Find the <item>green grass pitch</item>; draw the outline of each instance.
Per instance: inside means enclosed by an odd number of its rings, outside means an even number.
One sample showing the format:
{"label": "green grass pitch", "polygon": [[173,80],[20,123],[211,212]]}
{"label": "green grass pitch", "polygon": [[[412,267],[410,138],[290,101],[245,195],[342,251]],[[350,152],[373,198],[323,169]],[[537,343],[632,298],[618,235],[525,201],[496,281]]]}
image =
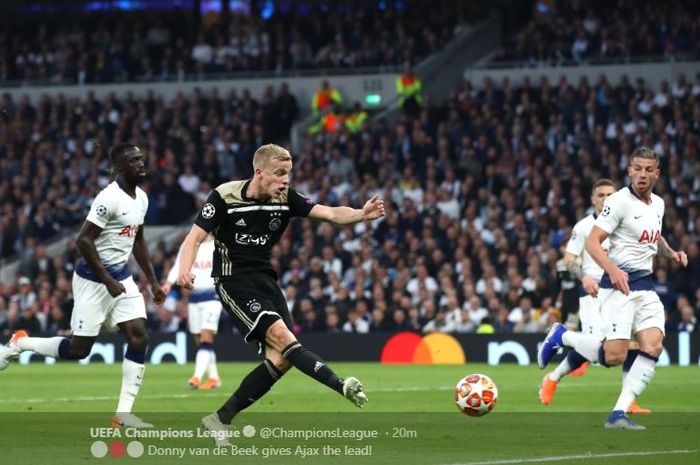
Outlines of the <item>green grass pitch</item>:
{"label": "green grass pitch", "polygon": [[[147,367],[144,383],[134,411],[146,421],[154,423],[162,438],[135,436],[140,433],[124,429],[118,438],[105,430],[115,409],[121,380],[121,365],[81,365],[63,362],[53,366],[37,363],[27,366],[13,365],[0,374],[0,425],[3,463],[39,463],[66,464],[123,460],[141,464],[185,463],[344,464],[469,464],[496,465],[533,463],[630,464],[700,464],[700,370],[697,366],[658,368],[655,379],[640,399],[640,404],[653,410],[653,414],[633,418],[649,428],[645,431],[606,431],[602,425],[620,390],[620,370],[590,367],[584,377],[563,379],[551,406],[540,405],[536,394],[543,372],[532,366],[470,364],[462,366],[383,365],[376,363],[331,363],[340,376],[355,375],[364,382],[369,399],[366,409],[358,410],[337,394],[292,369],[262,400],[234,420],[234,429],[242,435],[244,425],[255,427],[255,434],[231,439],[235,447],[220,452],[209,438],[199,437],[199,418],[219,407],[254,364],[244,363],[221,363],[219,368],[224,384],[221,389],[205,392],[190,390],[186,384],[193,366],[168,364]],[[497,409],[483,418],[470,418],[458,412],[453,401],[453,389],[458,380],[469,373],[484,373],[493,378],[499,389]],[[266,428],[298,435],[273,438],[261,437]],[[358,441],[357,434],[371,435]]]}

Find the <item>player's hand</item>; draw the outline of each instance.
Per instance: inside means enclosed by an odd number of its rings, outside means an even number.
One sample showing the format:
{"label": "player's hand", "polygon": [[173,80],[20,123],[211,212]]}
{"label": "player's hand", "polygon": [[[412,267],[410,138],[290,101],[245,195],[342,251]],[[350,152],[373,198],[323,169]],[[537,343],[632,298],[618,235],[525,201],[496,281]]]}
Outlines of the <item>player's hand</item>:
{"label": "player's hand", "polygon": [[155,304],[159,306],[163,304],[164,300],[165,300],[166,294],[162,288],[157,284],[159,283],[155,283],[151,285],[151,291],[153,296],[153,300]]}
{"label": "player's hand", "polygon": [[162,287],[163,292],[167,295],[171,289],[172,288],[172,284],[170,282],[166,282]]}
{"label": "player's hand", "polygon": [[195,276],[192,272],[188,271],[182,271],[178,278],[177,283],[180,287],[185,289],[190,290],[194,288],[194,284]]}
{"label": "player's hand", "polygon": [[589,276],[584,275],[582,279],[582,285],[586,293],[594,297],[597,297],[599,287],[597,281],[593,278]]}
{"label": "player's hand", "polygon": [[376,196],[372,196],[364,205],[362,210],[363,216],[363,221],[371,221],[378,218],[385,216],[384,202]]}
{"label": "player's hand", "polygon": [[629,295],[630,291],[628,279],[628,274],[619,268],[615,267],[609,274],[612,286],[621,292],[626,295]]}
{"label": "player's hand", "polygon": [[688,263],[688,259],[687,254],[683,251],[677,251],[673,254],[672,258],[674,262],[682,266],[683,267],[687,267]]}
{"label": "player's hand", "polygon": [[120,282],[114,279],[112,279],[104,283],[108,291],[112,297],[116,297],[121,294],[126,292],[125,286]]}

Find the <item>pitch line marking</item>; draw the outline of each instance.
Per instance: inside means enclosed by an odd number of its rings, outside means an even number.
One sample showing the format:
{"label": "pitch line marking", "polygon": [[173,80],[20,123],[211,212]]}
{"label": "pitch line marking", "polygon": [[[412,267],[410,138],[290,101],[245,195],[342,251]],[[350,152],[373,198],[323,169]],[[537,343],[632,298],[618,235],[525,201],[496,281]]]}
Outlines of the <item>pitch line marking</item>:
{"label": "pitch line marking", "polygon": [[476,462],[471,462],[460,464],[449,464],[452,465],[506,465],[530,463],[551,462],[573,460],[586,460],[606,458],[651,456],[679,454],[692,454],[700,452],[699,450],[690,450],[681,449],[677,450],[655,451],[626,452],[614,453],[606,453],[600,454],[592,453],[576,455],[539,457],[520,459],[511,459]]}

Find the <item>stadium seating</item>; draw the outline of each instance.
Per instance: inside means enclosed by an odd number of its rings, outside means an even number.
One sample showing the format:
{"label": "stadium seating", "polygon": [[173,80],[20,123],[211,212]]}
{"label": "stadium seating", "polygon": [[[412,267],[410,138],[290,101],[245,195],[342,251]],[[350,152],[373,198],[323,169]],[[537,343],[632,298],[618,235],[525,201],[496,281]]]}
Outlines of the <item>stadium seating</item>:
{"label": "stadium seating", "polygon": [[523,29],[505,39],[493,60],[507,62],[512,65],[529,66],[572,64],[608,61],[623,62],[692,59],[697,59],[700,54],[700,29],[696,23],[700,10],[697,2],[682,0],[658,2],[654,1],[596,0],[581,2],[573,0],[561,0],[556,2],[538,1],[534,19]]}
{"label": "stadium seating", "polygon": [[[338,230],[306,220],[293,222],[289,236],[275,248],[273,257],[300,331],[379,331],[399,329],[477,331],[485,320],[498,331],[537,331],[569,311],[557,305],[562,300],[557,272],[558,250],[569,236],[571,225],[586,213],[591,183],[599,177],[609,177],[623,186],[626,156],[636,144],[652,146],[662,157],[662,176],[655,189],[668,203],[664,233],[671,244],[689,251],[691,264],[684,274],[662,259],[657,274],[660,294],[669,302],[670,321],[679,326],[688,305],[698,306],[700,210],[699,157],[700,83],[693,85],[688,79],[648,90],[641,81],[608,82],[603,76],[596,82],[527,83],[520,87],[488,81],[477,85],[464,81],[444,103],[426,106],[414,121],[402,116],[396,125],[366,123],[359,133],[320,134],[308,142],[306,158],[295,168],[295,188],[321,203],[358,206],[375,193],[387,200],[387,219],[370,229],[365,225]],[[27,162],[17,162],[16,152],[25,144],[11,145],[3,160],[9,171],[3,170],[3,241],[14,227],[23,225],[23,272],[43,296],[36,305],[46,314],[55,302],[67,310],[65,283],[76,255],[74,247],[54,262],[41,258],[40,244],[46,224],[75,224],[81,220],[93,188],[99,184],[104,169],[86,132],[88,121],[76,116],[63,128],[34,124],[83,111],[102,124],[96,131],[112,135],[162,120],[148,117],[148,107],[166,114],[196,108],[193,95],[174,103],[141,101],[74,102],[44,101],[39,105],[15,104],[14,117],[26,123]],[[186,126],[182,140],[163,139],[179,126],[171,121],[141,134],[153,155],[148,164],[156,175],[147,186],[153,207],[148,221],[184,220],[211,185],[226,177],[246,177],[254,142],[232,156],[224,149],[225,159],[237,161],[230,166],[223,163],[220,148],[241,140],[243,132],[229,135],[216,124],[199,141]],[[153,260],[162,277],[173,263],[175,244],[160,244]],[[32,299],[22,299],[22,286],[8,285],[2,299],[9,315],[11,304],[33,306]],[[48,189],[28,194],[12,170],[32,172]],[[173,329],[185,324],[151,306],[153,329]],[[168,205],[177,192],[193,206],[180,218],[168,218]],[[80,199],[81,210],[71,217],[59,208],[76,204],[69,196]],[[123,115],[143,112],[130,127],[120,124]],[[217,108],[220,104],[206,96],[198,96],[202,108]],[[252,101],[220,109],[226,111],[259,103]],[[204,149],[204,162],[193,155]],[[46,160],[66,160],[53,166]]]}
{"label": "stadium seating", "polygon": [[177,10],[166,12],[95,12],[69,15],[19,16],[7,24],[0,35],[0,83],[49,83],[54,84],[198,80],[254,72],[278,73],[303,70],[372,67],[394,67],[414,62],[438,50],[459,30],[483,15],[483,10],[477,2],[422,1],[402,3],[402,9],[389,8],[379,9],[373,2],[366,2],[368,8],[362,8],[355,1],[352,14],[348,14],[347,7],[339,1],[334,9],[307,8],[281,12],[264,21],[258,16],[232,15],[199,27],[189,11]]}
{"label": "stadium seating", "polygon": [[[693,319],[700,309],[700,74],[652,86],[636,75],[613,83],[603,74],[596,81],[541,80],[461,82],[442,103],[425,97],[417,115],[401,114],[397,122],[365,120],[357,129],[317,134],[307,140],[294,171],[294,187],[320,204],[360,206],[375,193],[387,201],[387,219],[375,224],[338,229],[304,220],[293,220],[288,235],[273,249],[273,259],[299,331],[382,331],[537,332],[573,311],[561,282],[561,247],[570,236],[571,226],[590,210],[589,188],[599,177],[608,177],[623,187],[628,154],[638,145],[648,145],[661,155],[662,176],[655,191],[666,200],[664,235],[671,245],[689,252],[689,269],[679,274],[676,266],[660,258],[655,277],[658,291],[668,310],[668,331],[695,330]],[[280,105],[289,105],[288,95],[270,88],[257,100],[246,91],[227,94],[194,92],[168,101],[154,94],[143,96],[67,98],[57,93],[34,101],[3,96],[0,134],[0,256],[20,258],[17,280],[4,283],[0,292],[0,335],[20,327],[56,335],[67,331],[71,307],[70,278],[78,253],[73,241],[62,255],[49,257],[44,244],[83,221],[93,195],[108,181],[106,151],[116,141],[131,140],[147,148],[149,177],[145,185],[150,202],[146,225],[187,223],[212,187],[225,180],[250,177],[252,153],[261,142],[284,141],[296,116],[280,118]],[[418,21],[415,11],[356,11],[351,15],[330,11],[322,25],[316,12],[264,21],[235,17],[199,36],[177,12],[133,25],[126,13],[83,29],[80,21],[57,29],[48,22],[29,40],[14,28],[3,32],[0,80],[50,80],[53,70],[37,71],[36,44],[68,63],[103,64],[103,70],[63,74],[55,81],[166,80],[154,57],[181,64],[182,74],[275,68],[276,44],[283,38],[316,58],[298,61],[292,46],[282,68],[399,64],[437,50],[456,28],[478,13],[456,14],[446,2],[437,2],[427,21]],[[652,52],[669,57],[668,50],[697,51],[697,28],[675,10],[696,11],[682,2],[641,2],[638,11],[668,19],[654,30],[648,51],[639,48],[637,31],[621,49],[629,56]],[[542,27],[541,18],[526,29],[547,32],[533,35],[538,49],[558,46],[547,33],[563,42],[576,38],[562,33],[583,28],[596,48],[628,6],[622,1],[609,17],[600,17],[600,2],[591,2],[589,11],[576,11],[577,2],[562,1],[555,20]],[[148,303],[152,331],[172,331],[185,326],[184,314],[170,314]],[[156,244],[153,260],[158,276],[166,276],[181,241]],[[270,45],[254,59],[223,51],[233,38],[245,44],[248,37]],[[385,21],[385,35],[371,42],[374,53],[363,53],[364,42],[355,40],[377,21]],[[503,59],[551,61],[552,49],[537,56],[506,44]],[[176,28],[180,45],[169,52],[168,38]],[[352,50],[347,61],[337,49],[347,46]],[[231,323],[222,318],[222,330],[232,331]],[[661,35],[662,24],[676,35]],[[338,42],[332,33],[337,28],[343,31]],[[108,56],[99,44],[113,46]]]}

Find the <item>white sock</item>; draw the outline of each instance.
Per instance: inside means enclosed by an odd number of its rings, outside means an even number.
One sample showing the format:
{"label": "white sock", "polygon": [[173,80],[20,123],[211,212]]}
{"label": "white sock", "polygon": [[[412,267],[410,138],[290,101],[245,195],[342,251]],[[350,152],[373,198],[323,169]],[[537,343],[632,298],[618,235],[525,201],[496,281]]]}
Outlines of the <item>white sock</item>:
{"label": "white sock", "polygon": [[622,390],[613,410],[618,410],[626,412],[632,403],[645,389],[655,374],[655,366],[657,361],[648,357],[645,353],[640,353],[635,360],[623,384]]}
{"label": "white sock", "polygon": [[214,351],[211,351],[209,364],[208,369],[208,378],[211,379],[215,379],[220,380],[220,379],[216,363],[216,355]]}
{"label": "white sock", "polygon": [[200,348],[196,354],[195,365],[195,369],[194,376],[201,380],[204,374],[207,369],[210,362],[210,356],[213,352],[211,350],[205,349]]}
{"label": "white sock", "polygon": [[59,344],[66,338],[62,337],[40,338],[42,337],[23,337],[18,339],[18,348],[22,351],[32,351],[38,354],[55,358],[59,358]]}
{"label": "white sock", "polygon": [[566,375],[572,371],[571,366],[566,356],[561,362],[549,376],[553,381],[558,382],[562,377]]}
{"label": "white sock", "polygon": [[118,406],[117,409],[117,413],[130,413],[132,409],[135,399],[140,389],[145,371],[145,365],[133,361],[128,359],[124,359],[122,367],[122,383]]}
{"label": "white sock", "polygon": [[599,350],[602,345],[601,341],[595,337],[572,331],[566,331],[562,336],[562,342],[567,346],[572,348],[591,362],[599,362]]}

